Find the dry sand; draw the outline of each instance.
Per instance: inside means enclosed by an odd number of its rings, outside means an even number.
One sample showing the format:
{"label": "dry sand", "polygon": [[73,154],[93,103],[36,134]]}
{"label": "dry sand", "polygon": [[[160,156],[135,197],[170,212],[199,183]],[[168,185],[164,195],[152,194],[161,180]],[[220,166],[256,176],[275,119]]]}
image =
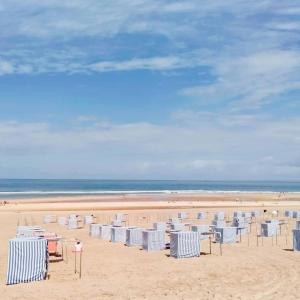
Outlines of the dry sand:
{"label": "dry sand", "polygon": [[[169,250],[157,252],[145,252],[136,247],[132,248],[89,237],[87,227],[76,230],[68,230],[56,224],[42,225],[42,218],[47,213],[53,213],[57,215],[66,215],[74,211],[79,214],[95,213],[99,222],[106,223],[112,218],[117,209],[127,213],[130,225],[150,227],[154,221],[167,219],[171,216],[176,216],[178,211],[188,211],[191,218],[188,222],[199,223],[194,217],[198,211],[208,211],[211,219],[213,211],[222,210],[229,212],[238,209],[249,210],[253,207],[270,210],[279,209],[282,213],[285,207],[300,209],[300,197],[296,194],[279,195],[275,194],[223,194],[221,195],[172,195],[162,197],[157,195],[149,196],[103,197],[82,197],[73,200],[69,198],[61,199],[53,198],[34,200],[12,202],[0,208],[0,299],[202,299],[299,299],[300,291],[300,253],[291,251],[292,244],[291,233],[294,223],[289,223],[287,245],[284,230],[282,236],[278,236],[278,246],[272,238],[264,239],[264,246],[257,247],[256,226],[253,224],[248,247],[247,237],[243,237],[242,243],[231,245],[224,245],[222,257],[219,253],[219,245],[213,244],[212,255],[202,255],[198,258],[182,259],[178,260],[168,257]],[[83,259],[83,271],[81,281],[74,272],[74,254],[70,251],[73,243],[69,243],[68,259],[63,262],[50,263],[50,280],[10,286],[5,285],[7,261],[7,246],[9,238],[14,237],[18,219],[20,224],[36,224],[70,239],[77,238],[83,241],[84,248]],[[208,241],[201,243],[201,251],[206,254],[209,250]]]}

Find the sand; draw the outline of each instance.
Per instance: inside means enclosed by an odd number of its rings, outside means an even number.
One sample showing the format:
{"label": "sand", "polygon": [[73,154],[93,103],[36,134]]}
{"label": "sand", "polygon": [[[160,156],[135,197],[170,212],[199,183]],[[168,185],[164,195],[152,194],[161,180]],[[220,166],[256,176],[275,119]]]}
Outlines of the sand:
{"label": "sand", "polygon": [[[45,214],[67,215],[72,212],[82,215],[94,213],[100,223],[107,223],[118,210],[128,214],[127,218],[130,225],[150,227],[154,221],[166,219],[180,211],[188,211],[190,216],[189,223],[200,223],[194,219],[198,211],[207,211],[211,220],[214,211],[222,210],[230,213],[235,209],[249,210],[253,207],[270,211],[277,209],[282,213],[286,207],[300,210],[300,197],[296,194],[287,194],[283,196],[276,194],[222,194],[220,195],[181,195],[157,196],[87,197],[59,199],[55,198],[19,200],[0,207],[0,299],[299,299],[300,291],[300,253],[291,251],[292,246],[291,231],[294,225],[291,221],[289,225],[287,243],[284,228],[282,235],[278,237],[278,245],[270,238],[264,240],[264,244],[257,247],[256,226],[253,224],[248,246],[248,237],[243,237],[242,242],[231,245],[224,245],[221,257],[218,244],[212,244],[212,254],[208,255],[209,245],[207,241],[201,243],[202,255],[198,258],[183,259],[177,260],[168,256],[169,250],[157,252],[145,252],[136,247],[132,248],[89,237],[87,227],[76,230],[69,230],[56,224],[42,225],[42,219]],[[15,235],[17,221],[21,224],[30,224],[41,225],[48,230],[56,232],[71,240],[78,237],[84,244],[82,276],[81,280],[74,272],[74,255],[71,250],[74,242],[69,242],[67,259],[63,262],[50,263],[50,278],[44,281],[10,286],[5,285],[7,261],[7,244],[9,239]],[[211,222],[207,220],[201,223]]]}

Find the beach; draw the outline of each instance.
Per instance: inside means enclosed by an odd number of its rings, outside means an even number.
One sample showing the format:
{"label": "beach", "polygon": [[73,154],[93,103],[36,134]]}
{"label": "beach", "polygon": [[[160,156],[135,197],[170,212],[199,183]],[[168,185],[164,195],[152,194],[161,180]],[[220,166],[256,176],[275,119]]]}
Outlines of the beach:
{"label": "beach", "polygon": [[[270,212],[277,209],[281,217],[285,209],[300,209],[300,194],[296,193],[203,193],[204,194],[132,195],[114,195],[98,196],[85,195],[74,197],[68,196],[7,200],[5,205],[0,206],[0,273],[1,283],[0,287],[1,299],[38,299],[42,298],[65,299],[298,299],[300,291],[298,280],[300,276],[300,256],[298,252],[291,251],[292,247],[291,231],[294,225],[293,221],[289,221],[288,227],[278,236],[277,245],[274,239],[268,238],[257,245],[257,235],[259,220],[253,225],[249,238],[244,236],[241,242],[229,245],[225,244],[221,256],[219,250],[219,244],[212,244],[212,254],[209,254],[209,241],[201,241],[201,257],[179,259],[169,258],[170,250],[149,252],[143,251],[138,247],[130,247],[90,237],[88,226],[74,230],[70,230],[57,224],[43,224],[43,215],[50,214],[64,216],[74,213],[81,215],[94,214],[99,223],[109,223],[117,211],[126,214],[127,225],[148,228],[156,221],[165,221],[183,211],[188,213],[189,217],[185,222],[192,224],[209,224],[215,211],[224,211],[229,219],[233,211],[268,210],[263,218],[271,218]],[[43,281],[5,286],[7,261],[8,240],[15,236],[17,223],[21,225],[40,225],[48,231],[55,232],[69,240],[65,261],[49,263],[49,279]],[[82,279],[74,272],[74,254],[71,248],[76,238],[83,242]],[[196,216],[199,211],[206,211],[209,219],[198,221]]]}

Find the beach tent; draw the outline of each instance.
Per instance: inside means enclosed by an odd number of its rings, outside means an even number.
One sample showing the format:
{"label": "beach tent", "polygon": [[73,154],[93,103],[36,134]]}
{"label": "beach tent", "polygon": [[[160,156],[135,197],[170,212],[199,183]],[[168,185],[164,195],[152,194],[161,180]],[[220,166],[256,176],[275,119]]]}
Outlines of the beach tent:
{"label": "beach tent", "polygon": [[84,223],[87,224],[92,224],[94,221],[94,216],[92,215],[88,215],[84,216]]}
{"label": "beach tent", "polygon": [[119,213],[115,214],[115,220],[117,220],[121,222],[124,221],[124,214],[122,213]]}
{"label": "beach tent", "polygon": [[55,223],[57,222],[57,218],[56,215],[45,215],[43,219],[44,224]]}
{"label": "beach tent", "polygon": [[289,210],[285,211],[285,217],[287,217],[292,218],[293,216],[293,211]]}
{"label": "beach tent", "polygon": [[239,217],[237,218],[242,217],[243,213],[242,211],[236,211],[233,213],[233,217]]}
{"label": "beach tent", "polygon": [[296,221],[295,225],[295,229],[300,229],[300,221],[298,221],[300,220]]}
{"label": "beach tent", "polygon": [[148,251],[161,250],[165,249],[165,231],[161,230],[149,229],[147,230],[143,230],[142,233],[143,244],[142,245],[143,249]]}
{"label": "beach tent", "polygon": [[173,230],[184,230],[185,224],[181,223],[171,223],[170,225],[170,229]]}
{"label": "beach tent", "polygon": [[172,223],[179,223],[180,222],[178,218],[177,217],[173,217],[168,220]]}
{"label": "beach tent", "polygon": [[142,233],[143,229],[142,228],[134,227],[128,227],[126,231],[126,245],[129,246],[140,246],[143,244]]}
{"label": "beach tent", "polygon": [[232,226],[237,228],[237,233],[239,233],[243,235],[248,233],[248,227],[249,227],[248,223],[245,219],[244,217],[234,217],[233,219]]}
{"label": "beach tent", "polygon": [[300,251],[300,229],[294,229],[293,232],[293,247],[294,251]]}
{"label": "beach tent", "polygon": [[278,226],[278,224],[273,222],[266,222],[261,224],[261,235],[265,237],[269,237],[274,236],[277,234]]}
{"label": "beach tent", "polygon": [[68,229],[78,229],[78,222],[77,218],[69,218],[68,223]]}
{"label": "beach tent", "polygon": [[126,243],[126,232],[127,228],[125,227],[112,227],[111,230],[111,242],[119,242]]}
{"label": "beach tent", "polygon": [[220,234],[216,234],[216,241],[222,244],[227,243],[235,243],[236,241],[236,227],[222,227],[218,228],[219,227],[215,228],[215,232]]}
{"label": "beach tent", "polygon": [[58,217],[58,224],[61,225],[67,225],[68,224],[68,220],[67,217],[63,216],[59,216],[61,217]]}
{"label": "beach tent", "polygon": [[111,232],[112,226],[110,225],[101,225],[100,228],[100,233],[99,237],[105,240],[110,241],[111,239]]}
{"label": "beach tent", "polygon": [[45,232],[45,230],[38,226],[17,226],[17,237],[33,237],[41,235]]}
{"label": "beach tent", "polygon": [[153,224],[153,228],[157,230],[161,230],[165,231],[167,227],[166,223],[164,222],[157,222]]}
{"label": "beach tent", "polygon": [[101,228],[102,224],[90,224],[89,231],[89,235],[92,237],[100,237],[100,226]]}
{"label": "beach tent", "polygon": [[180,258],[184,258],[200,256],[200,241],[199,234],[196,232],[187,231],[185,232],[172,232],[170,235],[170,255],[171,257]]}
{"label": "beach tent", "polygon": [[188,216],[189,215],[185,212],[179,212],[178,214],[178,218],[181,219],[186,219]]}
{"label": "beach tent", "polygon": [[122,221],[118,220],[113,220],[111,223],[112,226],[120,226],[118,227],[122,226]]}
{"label": "beach tent", "polygon": [[199,212],[197,215],[197,219],[203,220],[201,219],[206,219],[206,213],[204,212]]}
{"label": "beach tent", "polygon": [[216,214],[215,212],[214,219],[214,220],[219,221],[223,221],[225,218],[225,213],[223,212],[217,212]]}
{"label": "beach tent", "polygon": [[260,211],[256,210],[257,211],[253,211],[251,212],[251,216],[256,218],[261,216],[261,215]]}
{"label": "beach tent", "polygon": [[47,243],[46,239],[40,238],[17,238],[9,240],[8,260],[7,281],[7,285],[13,284],[22,283],[41,280],[45,279],[47,273],[48,261],[48,256]]}
{"label": "beach tent", "polygon": [[225,227],[226,226],[226,222],[223,220],[213,220],[212,223],[213,226],[218,227]]}
{"label": "beach tent", "polygon": [[209,225],[204,225],[205,224],[201,225],[192,225],[191,227],[191,231],[196,232],[200,235],[199,236],[200,240],[208,239],[208,235],[202,235],[202,233],[206,233],[209,232]]}
{"label": "beach tent", "polygon": [[293,218],[300,218],[300,211],[293,211]]}
{"label": "beach tent", "polygon": [[252,215],[251,212],[243,212],[242,214],[242,218],[243,217],[246,219],[250,219]]}

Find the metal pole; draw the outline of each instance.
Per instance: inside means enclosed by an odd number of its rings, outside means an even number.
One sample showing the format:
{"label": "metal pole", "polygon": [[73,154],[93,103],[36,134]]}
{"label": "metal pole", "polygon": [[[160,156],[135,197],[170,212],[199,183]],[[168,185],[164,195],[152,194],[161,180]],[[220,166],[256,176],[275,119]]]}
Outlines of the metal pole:
{"label": "metal pole", "polygon": [[211,236],[209,236],[209,243],[210,255],[212,253],[212,249],[211,244],[212,244],[211,240]]}
{"label": "metal pole", "polygon": [[79,273],[79,277],[81,280],[82,266],[82,251],[80,251],[80,266]]}
{"label": "metal pole", "polygon": [[75,275],[77,271],[77,269],[76,271],[77,259],[77,254],[76,250],[74,251],[75,257]]}

